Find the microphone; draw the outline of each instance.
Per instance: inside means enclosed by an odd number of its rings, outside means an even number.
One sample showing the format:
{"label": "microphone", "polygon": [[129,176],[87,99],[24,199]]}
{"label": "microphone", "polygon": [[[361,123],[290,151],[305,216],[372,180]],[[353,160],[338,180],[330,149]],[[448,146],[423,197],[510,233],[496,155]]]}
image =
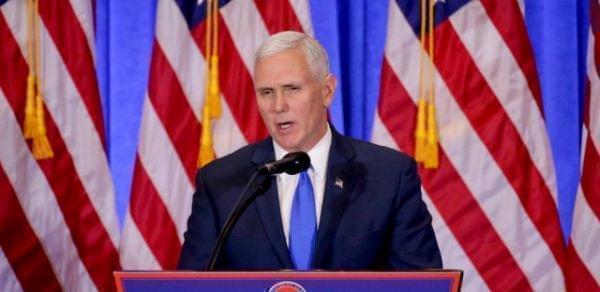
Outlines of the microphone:
{"label": "microphone", "polygon": [[262,174],[272,175],[277,174],[284,172],[292,175],[308,169],[311,163],[310,158],[307,153],[299,151],[300,152],[292,152],[285,155],[282,159],[275,161],[267,163],[257,168],[257,171]]}

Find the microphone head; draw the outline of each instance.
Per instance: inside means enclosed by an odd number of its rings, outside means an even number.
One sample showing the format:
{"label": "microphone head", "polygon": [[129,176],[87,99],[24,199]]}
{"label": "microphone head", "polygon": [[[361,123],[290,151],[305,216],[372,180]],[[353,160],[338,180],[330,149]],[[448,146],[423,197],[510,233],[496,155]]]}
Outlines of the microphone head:
{"label": "microphone head", "polygon": [[284,156],[283,160],[289,160],[289,162],[285,164],[283,171],[291,175],[307,170],[311,166],[310,158],[306,152],[298,151],[300,152],[291,152]]}

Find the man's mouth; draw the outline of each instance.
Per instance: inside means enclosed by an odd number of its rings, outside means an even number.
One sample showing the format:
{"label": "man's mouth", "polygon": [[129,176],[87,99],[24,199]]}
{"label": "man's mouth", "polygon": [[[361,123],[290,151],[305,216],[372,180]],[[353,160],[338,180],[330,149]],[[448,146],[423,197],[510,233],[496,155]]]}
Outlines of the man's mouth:
{"label": "man's mouth", "polygon": [[281,122],[277,123],[278,130],[279,129],[284,130],[289,128],[289,126],[290,128],[293,122],[286,121],[288,122]]}

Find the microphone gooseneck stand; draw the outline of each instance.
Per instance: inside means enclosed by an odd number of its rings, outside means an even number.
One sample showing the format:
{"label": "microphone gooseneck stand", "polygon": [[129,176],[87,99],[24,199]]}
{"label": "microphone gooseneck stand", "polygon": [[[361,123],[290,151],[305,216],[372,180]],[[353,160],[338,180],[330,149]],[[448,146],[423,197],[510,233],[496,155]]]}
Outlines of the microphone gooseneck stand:
{"label": "microphone gooseneck stand", "polygon": [[211,254],[209,261],[204,271],[213,271],[221,251],[226,240],[233,227],[241,215],[254,199],[268,188],[272,176],[268,175],[264,176],[262,181],[254,187],[251,194],[246,198],[245,194],[253,184],[257,177],[262,172],[261,171],[256,170],[245,187],[224,224],[222,229],[218,237],[217,242]]}

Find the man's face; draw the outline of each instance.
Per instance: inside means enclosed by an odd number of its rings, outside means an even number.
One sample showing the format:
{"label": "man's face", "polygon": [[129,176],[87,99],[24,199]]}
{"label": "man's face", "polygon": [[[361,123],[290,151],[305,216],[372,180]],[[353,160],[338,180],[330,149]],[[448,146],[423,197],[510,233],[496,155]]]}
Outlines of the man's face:
{"label": "man's face", "polygon": [[255,64],[255,84],[258,107],[263,120],[270,134],[276,142],[288,152],[299,151],[308,151],[323,137],[327,130],[327,109],[331,102],[336,83],[334,76],[330,74],[323,80],[317,80],[310,70],[307,60],[300,49],[291,49],[258,59]]}

